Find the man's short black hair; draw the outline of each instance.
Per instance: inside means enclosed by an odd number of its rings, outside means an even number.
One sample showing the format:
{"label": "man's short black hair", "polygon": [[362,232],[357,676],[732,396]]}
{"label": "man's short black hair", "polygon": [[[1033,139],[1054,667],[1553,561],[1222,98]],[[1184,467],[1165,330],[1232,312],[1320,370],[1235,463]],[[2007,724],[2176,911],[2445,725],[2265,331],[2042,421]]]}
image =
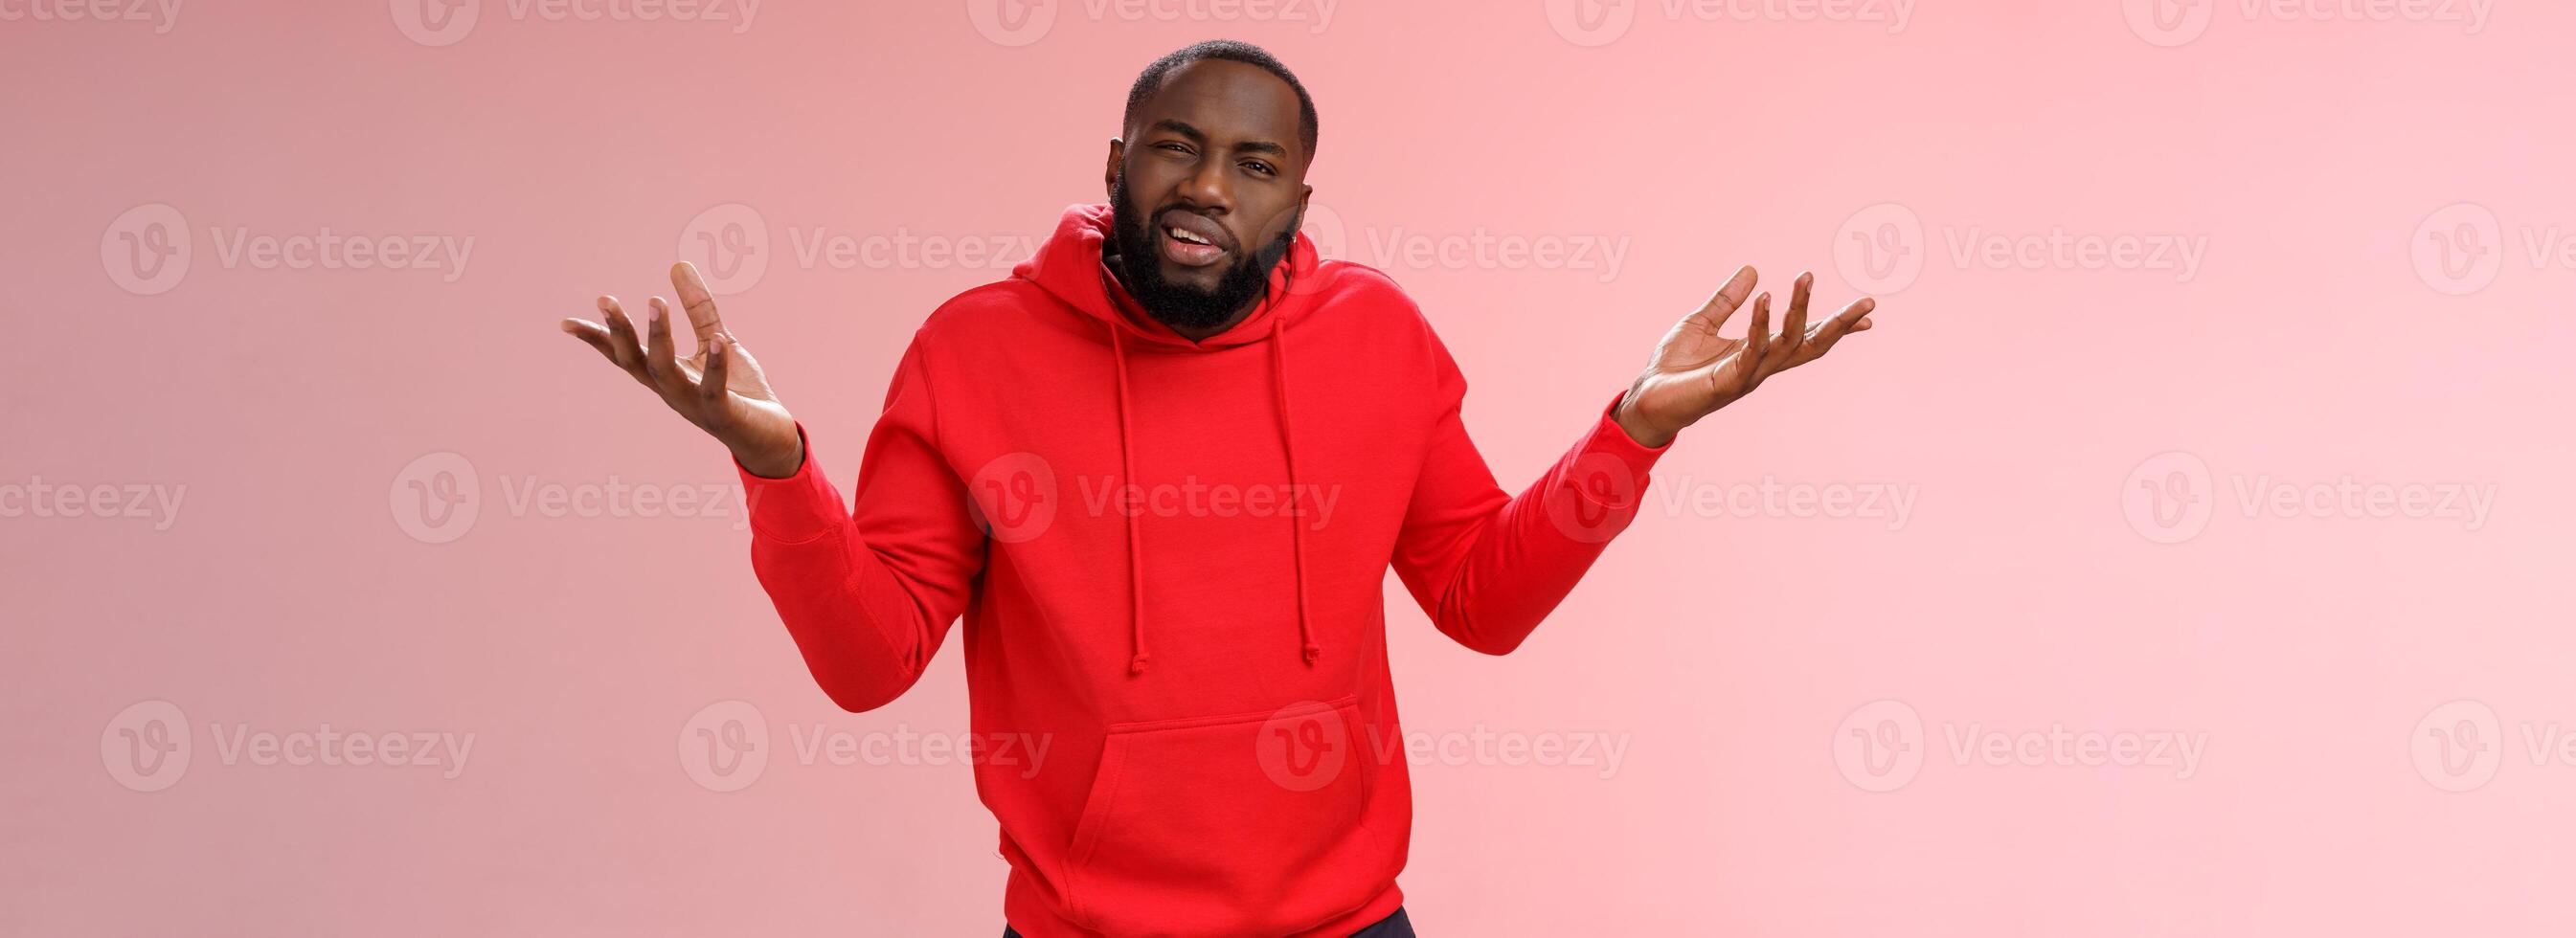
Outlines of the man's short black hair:
{"label": "man's short black hair", "polygon": [[1168,73],[1182,66],[1209,59],[1239,62],[1261,68],[1282,80],[1294,91],[1299,103],[1300,141],[1309,160],[1314,155],[1318,134],[1318,118],[1311,97],[1292,72],[1268,52],[1255,45],[1233,40],[1210,40],[1191,45],[1168,54],[1153,62],[1140,73],[1131,89],[1122,119],[1122,125],[1132,127],[1139,109],[1157,92]]}

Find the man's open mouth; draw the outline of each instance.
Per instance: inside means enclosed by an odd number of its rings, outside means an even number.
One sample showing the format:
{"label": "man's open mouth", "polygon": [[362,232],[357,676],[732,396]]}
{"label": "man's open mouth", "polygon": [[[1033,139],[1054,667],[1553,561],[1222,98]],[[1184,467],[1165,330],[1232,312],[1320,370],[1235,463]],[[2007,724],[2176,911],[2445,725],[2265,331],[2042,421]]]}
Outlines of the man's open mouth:
{"label": "man's open mouth", "polygon": [[1185,211],[1173,211],[1164,214],[1157,241],[1164,258],[1176,264],[1193,267],[1207,266],[1222,260],[1229,251],[1223,244],[1224,236],[1221,229],[1210,219]]}

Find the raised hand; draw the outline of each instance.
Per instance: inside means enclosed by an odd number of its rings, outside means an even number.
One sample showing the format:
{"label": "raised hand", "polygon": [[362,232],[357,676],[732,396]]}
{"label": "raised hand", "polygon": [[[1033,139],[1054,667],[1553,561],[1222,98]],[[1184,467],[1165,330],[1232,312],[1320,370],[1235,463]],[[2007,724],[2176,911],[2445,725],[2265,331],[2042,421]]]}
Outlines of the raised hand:
{"label": "raised hand", "polygon": [[1750,392],[1771,375],[1822,357],[1846,334],[1870,329],[1874,299],[1861,298],[1812,328],[1806,322],[1813,276],[1804,272],[1796,280],[1783,329],[1777,336],[1770,331],[1770,293],[1755,298],[1746,339],[1720,337],[1719,329],[1742,304],[1758,279],[1753,267],[1743,267],[1697,311],[1677,323],[1658,344],[1652,361],[1622,399],[1614,418],[1639,444],[1664,446],[1682,429]]}
{"label": "raised hand", "polygon": [[695,353],[684,359],[676,356],[668,305],[660,296],[651,297],[647,341],[639,346],[635,330],[616,298],[602,295],[597,303],[606,325],[576,318],[563,319],[561,329],[587,343],[659,396],[671,408],[725,445],[745,468],[758,475],[780,479],[794,474],[803,463],[803,445],[791,416],[776,397],[757,362],[723,326],[713,297],[693,265],[682,261],[671,268],[672,283],[695,334]]}

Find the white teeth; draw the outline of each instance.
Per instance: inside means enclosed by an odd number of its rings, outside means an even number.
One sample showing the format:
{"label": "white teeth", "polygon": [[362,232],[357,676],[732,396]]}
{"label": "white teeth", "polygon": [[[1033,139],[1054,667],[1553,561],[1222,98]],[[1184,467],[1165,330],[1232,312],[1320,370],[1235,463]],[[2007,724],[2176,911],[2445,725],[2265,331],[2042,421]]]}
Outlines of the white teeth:
{"label": "white teeth", "polygon": [[1211,245],[1212,243],[1189,232],[1176,228],[1167,228],[1168,232],[1177,239],[1194,244]]}

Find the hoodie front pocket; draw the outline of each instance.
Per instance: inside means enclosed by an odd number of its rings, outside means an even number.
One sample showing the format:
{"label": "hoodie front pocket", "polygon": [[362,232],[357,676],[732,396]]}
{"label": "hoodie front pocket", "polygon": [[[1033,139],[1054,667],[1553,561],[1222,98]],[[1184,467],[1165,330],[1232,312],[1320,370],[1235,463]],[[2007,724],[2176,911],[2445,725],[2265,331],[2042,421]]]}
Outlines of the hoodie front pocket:
{"label": "hoodie front pocket", "polygon": [[1276,711],[1112,726],[1069,853],[1069,901],[1077,921],[1108,934],[1284,934],[1311,927],[1367,903],[1392,879],[1395,854],[1360,822],[1374,789],[1375,761],[1368,757],[1354,696],[1335,701],[1298,703]]}

